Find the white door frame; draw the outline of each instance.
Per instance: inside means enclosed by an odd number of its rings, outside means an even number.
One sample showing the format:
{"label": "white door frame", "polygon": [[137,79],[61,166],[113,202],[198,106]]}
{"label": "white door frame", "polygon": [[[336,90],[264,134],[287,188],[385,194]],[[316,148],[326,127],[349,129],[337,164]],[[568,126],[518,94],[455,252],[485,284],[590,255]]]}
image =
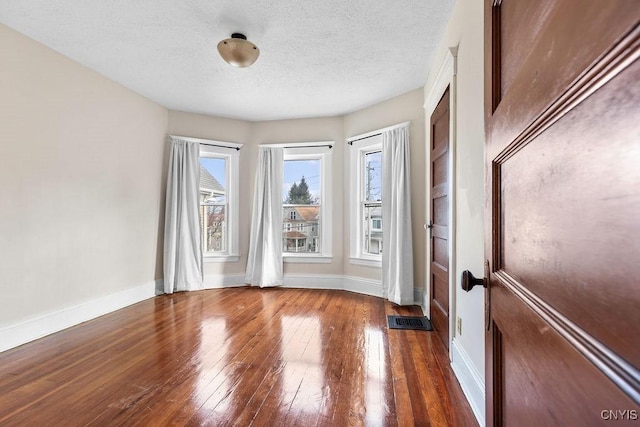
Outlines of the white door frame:
{"label": "white door frame", "polygon": [[[455,325],[457,316],[456,309],[456,221],[456,187],[455,183],[456,173],[456,92],[457,58],[458,46],[449,48],[445,58],[439,69],[434,82],[425,100],[424,106],[426,117],[425,122],[427,147],[426,152],[426,188],[427,192],[425,216],[425,229],[431,218],[430,156],[431,139],[430,118],[447,88],[449,87],[449,109],[450,119],[448,161],[448,176],[449,224],[448,230],[449,266],[448,274],[449,284],[449,350],[456,330]],[[424,299],[422,303],[424,312],[430,319],[430,278],[431,240],[426,229],[426,266]],[[448,355],[451,359],[451,350]]]}

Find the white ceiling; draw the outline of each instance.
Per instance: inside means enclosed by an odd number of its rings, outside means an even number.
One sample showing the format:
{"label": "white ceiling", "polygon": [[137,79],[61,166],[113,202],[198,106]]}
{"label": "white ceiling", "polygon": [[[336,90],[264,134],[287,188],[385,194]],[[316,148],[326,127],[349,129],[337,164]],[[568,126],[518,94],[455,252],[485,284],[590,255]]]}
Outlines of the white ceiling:
{"label": "white ceiling", "polygon": [[[340,115],[360,109],[424,85],[434,52],[441,38],[455,0],[110,0],[0,0],[0,22],[40,42],[170,109],[250,120],[266,120]],[[254,66],[237,70],[225,63],[217,54],[216,44],[234,32],[242,32],[260,48],[261,54]]]}

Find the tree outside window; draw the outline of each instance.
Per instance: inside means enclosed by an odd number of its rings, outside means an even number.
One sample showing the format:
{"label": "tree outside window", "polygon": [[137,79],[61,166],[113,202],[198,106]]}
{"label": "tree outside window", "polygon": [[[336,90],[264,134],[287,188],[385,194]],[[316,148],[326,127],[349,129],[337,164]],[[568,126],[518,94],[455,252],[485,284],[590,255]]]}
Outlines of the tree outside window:
{"label": "tree outside window", "polygon": [[284,160],[283,210],[283,252],[302,253],[316,253],[320,250],[318,242],[319,238],[318,231],[320,219],[320,159],[306,159],[302,160]]}

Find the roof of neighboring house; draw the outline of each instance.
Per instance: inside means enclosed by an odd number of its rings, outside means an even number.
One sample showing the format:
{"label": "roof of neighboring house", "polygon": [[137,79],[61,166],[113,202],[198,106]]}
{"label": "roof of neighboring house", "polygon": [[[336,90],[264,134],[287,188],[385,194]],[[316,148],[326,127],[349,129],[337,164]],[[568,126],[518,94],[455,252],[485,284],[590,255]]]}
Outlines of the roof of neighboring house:
{"label": "roof of neighboring house", "polygon": [[[316,205],[310,205],[308,206],[290,206],[289,209],[295,210],[300,218],[308,222],[313,221],[317,221],[320,213],[320,207]],[[290,218],[285,214],[286,217],[285,220],[290,221]]]}
{"label": "roof of neighboring house", "polygon": [[200,188],[206,190],[210,192],[222,193],[226,192],[224,188],[208,170],[201,165],[200,166]]}

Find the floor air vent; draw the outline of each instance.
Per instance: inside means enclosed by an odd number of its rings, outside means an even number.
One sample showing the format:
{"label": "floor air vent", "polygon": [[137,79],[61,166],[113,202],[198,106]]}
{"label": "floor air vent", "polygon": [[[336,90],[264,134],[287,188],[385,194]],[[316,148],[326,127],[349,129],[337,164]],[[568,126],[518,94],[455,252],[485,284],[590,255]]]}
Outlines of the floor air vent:
{"label": "floor air vent", "polygon": [[432,326],[430,322],[426,317],[406,316],[402,316],[388,315],[388,328],[393,329],[424,330],[429,331],[433,330]]}

